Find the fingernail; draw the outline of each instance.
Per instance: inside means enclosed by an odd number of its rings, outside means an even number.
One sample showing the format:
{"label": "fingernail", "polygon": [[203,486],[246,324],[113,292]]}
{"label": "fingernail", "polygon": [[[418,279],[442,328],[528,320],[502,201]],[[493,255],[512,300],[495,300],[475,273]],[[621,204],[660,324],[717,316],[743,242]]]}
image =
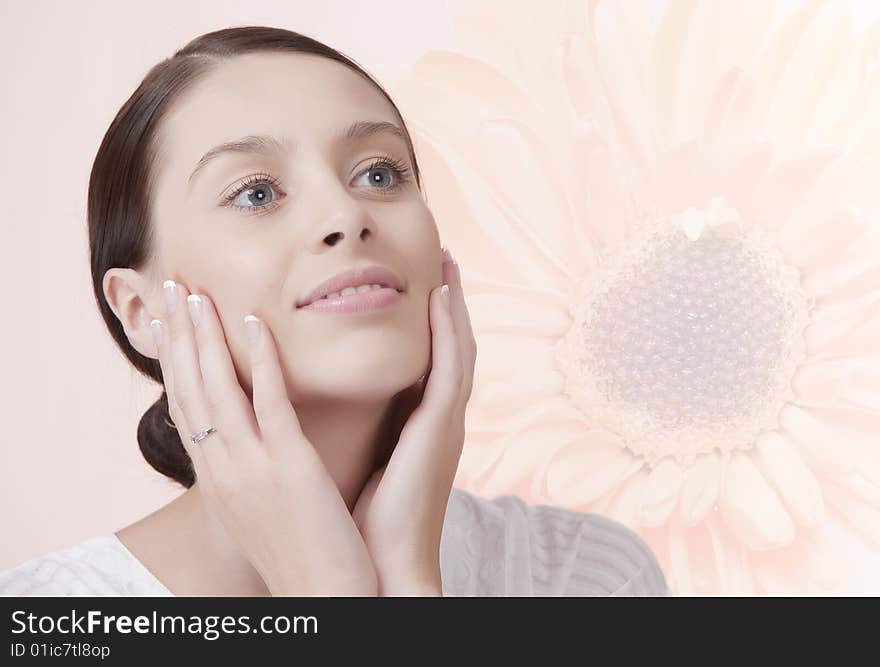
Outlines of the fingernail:
{"label": "fingernail", "polygon": [[244,320],[247,337],[252,343],[257,341],[259,336],[260,320],[251,314],[245,316]]}
{"label": "fingernail", "polygon": [[162,338],[161,321],[158,319],[153,319],[150,324],[154,340],[157,346],[161,345]]}
{"label": "fingernail", "polygon": [[445,258],[445,261],[455,264],[457,263],[448,247],[444,246],[443,249],[443,254]]}
{"label": "fingernail", "polygon": [[190,294],[187,298],[188,305],[190,316],[194,326],[197,326],[200,320],[201,320],[203,304],[202,300],[197,294]]}
{"label": "fingernail", "polygon": [[166,308],[169,313],[171,313],[175,311],[177,303],[176,284],[174,280],[166,280],[163,284],[163,290],[165,298]]}
{"label": "fingernail", "polygon": [[441,298],[442,296],[447,303],[449,299],[449,285],[444,283],[441,288]]}

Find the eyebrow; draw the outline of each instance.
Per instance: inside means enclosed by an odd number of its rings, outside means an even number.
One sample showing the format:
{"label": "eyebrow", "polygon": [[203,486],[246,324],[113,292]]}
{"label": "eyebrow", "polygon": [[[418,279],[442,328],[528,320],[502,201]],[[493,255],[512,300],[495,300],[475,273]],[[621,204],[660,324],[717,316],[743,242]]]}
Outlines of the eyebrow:
{"label": "eyebrow", "polygon": [[[264,135],[249,135],[233,141],[222,143],[209,150],[198,162],[187,182],[191,184],[195,176],[210,162],[223,155],[233,153],[254,154],[270,156],[276,156],[293,150],[294,143],[286,139]],[[387,134],[398,138],[406,142],[405,134],[399,126],[387,121],[357,121],[341,131],[335,138],[336,142],[348,143],[379,134]]]}

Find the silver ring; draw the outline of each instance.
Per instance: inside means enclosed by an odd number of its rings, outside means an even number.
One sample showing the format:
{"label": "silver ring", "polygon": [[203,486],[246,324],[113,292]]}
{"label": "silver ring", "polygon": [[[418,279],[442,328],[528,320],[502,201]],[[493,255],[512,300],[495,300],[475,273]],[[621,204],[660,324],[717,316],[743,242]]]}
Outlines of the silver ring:
{"label": "silver ring", "polygon": [[214,427],[210,427],[196,434],[191,436],[191,441],[193,445],[197,444],[203,439],[212,433],[216,432],[217,429]]}

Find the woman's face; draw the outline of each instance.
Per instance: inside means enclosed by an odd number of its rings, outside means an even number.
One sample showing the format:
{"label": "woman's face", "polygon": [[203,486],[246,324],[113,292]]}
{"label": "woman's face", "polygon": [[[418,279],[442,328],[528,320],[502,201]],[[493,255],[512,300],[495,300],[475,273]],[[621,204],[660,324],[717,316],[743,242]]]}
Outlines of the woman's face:
{"label": "woman's face", "polygon": [[[428,370],[430,348],[428,293],[442,282],[441,249],[435,222],[415,182],[412,163],[404,139],[387,130],[347,139],[342,135],[356,122],[389,123],[402,129],[391,104],[369,82],[342,64],[320,57],[301,54],[258,54],[238,57],[223,64],[180,98],[161,127],[154,199],[151,203],[156,234],[159,280],[174,278],[191,292],[208,295],[218,312],[242,387],[251,395],[250,371],[242,318],[250,312],[264,320],[274,336],[291,401],[298,403],[327,400],[382,401],[414,382]],[[315,286],[340,272],[377,264],[397,274],[404,291],[396,303],[365,313],[331,313],[296,307]],[[280,150],[222,152],[193,172],[207,152],[221,144],[263,134],[283,142]],[[402,176],[387,162],[374,163],[389,156],[407,169]]]}

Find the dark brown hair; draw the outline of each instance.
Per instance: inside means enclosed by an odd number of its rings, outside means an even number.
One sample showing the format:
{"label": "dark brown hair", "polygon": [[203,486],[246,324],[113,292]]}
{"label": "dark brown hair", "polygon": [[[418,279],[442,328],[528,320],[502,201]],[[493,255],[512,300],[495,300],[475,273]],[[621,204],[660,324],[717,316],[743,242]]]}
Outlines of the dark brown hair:
{"label": "dark brown hair", "polygon": [[[196,37],[172,56],[152,67],[135,91],[122,106],[111,123],[96,154],[89,180],[87,210],[92,283],[98,306],[111,335],[125,356],[137,370],[163,386],[163,393],[141,418],[137,431],[137,438],[142,455],[153,468],[188,488],[195,482],[195,475],[190,459],[171,420],[159,361],[142,355],[131,346],[120,322],[107,303],[102,286],[106,271],[115,267],[143,269],[153,253],[153,229],[149,204],[156,177],[154,165],[158,152],[157,133],[163,118],[180,94],[209,73],[225,60],[241,55],[262,52],[289,52],[319,55],[343,64],[368,80],[391,104],[404,130],[417,186],[422,188],[411,138],[399,110],[383,87],[355,62],[332,48],[299,33],[274,27],[245,26],[218,30]],[[417,399],[409,392],[403,411],[411,409]],[[390,409],[386,420],[390,419],[393,411],[400,417],[399,405]],[[383,429],[391,428],[398,433],[402,424],[390,427],[386,421]]]}

